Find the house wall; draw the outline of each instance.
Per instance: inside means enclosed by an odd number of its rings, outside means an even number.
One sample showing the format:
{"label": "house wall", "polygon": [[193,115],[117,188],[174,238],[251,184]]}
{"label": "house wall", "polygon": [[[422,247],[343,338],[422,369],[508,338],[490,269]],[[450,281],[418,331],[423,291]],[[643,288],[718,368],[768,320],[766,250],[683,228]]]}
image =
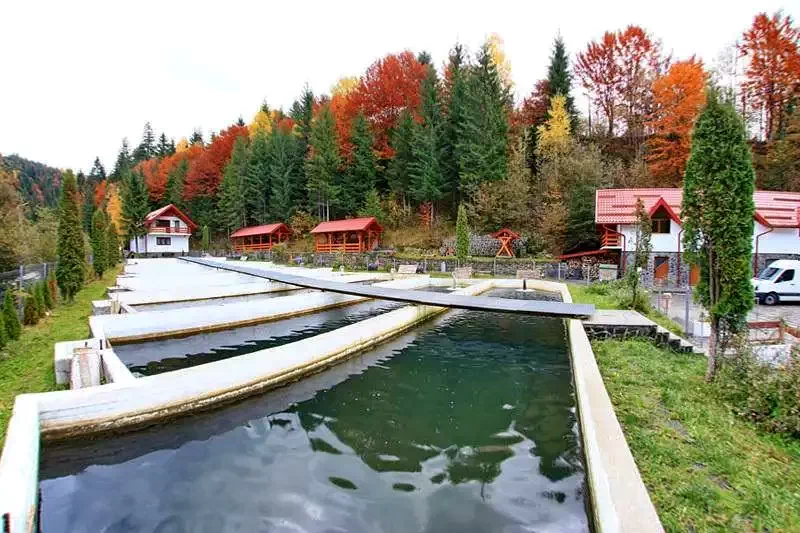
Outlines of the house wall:
{"label": "house wall", "polygon": [[[679,241],[679,234],[681,230],[681,226],[673,221],[670,224],[670,234],[652,234],[651,239],[651,244],[653,252],[662,252],[677,253]],[[636,245],[636,225],[618,225],[616,230],[625,235],[625,250],[628,251],[634,250]]]}
{"label": "house wall", "polygon": [[[758,254],[800,254],[800,230],[797,228],[774,228],[771,232],[763,234],[758,240]],[[753,239],[753,254],[756,250],[756,236],[769,230],[767,228],[756,221]]]}
{"label": "house wall", "polygon": [[[130,242],[130,251],[138,253],[187,253],[189,250],[189,234],[148,234],[135,240],[133,238]],[[170,239],[170,245],[161,245],[157,244],[157,237],[166,237]],[[138,239],[138,249],[136,241]]]}

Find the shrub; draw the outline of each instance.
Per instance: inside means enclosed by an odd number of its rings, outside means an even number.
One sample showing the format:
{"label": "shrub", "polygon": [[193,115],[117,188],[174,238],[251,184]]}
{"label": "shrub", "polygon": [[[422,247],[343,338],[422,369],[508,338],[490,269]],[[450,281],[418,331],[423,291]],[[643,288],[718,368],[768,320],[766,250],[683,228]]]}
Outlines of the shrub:
{"label": "shrub", "polygon": [[11,289],[8,289],[5,294],[3,306],[3,320],[9,339],[18,339],[21,333],[21,326],[18,315],[17,315],[15,299]]}
{"label": "shrub", "polygon": [[33,294],[29,294],[24,297],[24,302],[23,321],[25,325],[34,325],[38,323],[39,319],[39,314],[38,309],[36,303],[36,299]]}
{"label": "shrub", "polygon": [[43,281],[36,283],[33,288],[34,292],[35,301],[38,313],[40,318],[45,317],[48,309],[45,302],[45,298],[44,294],[45,290],[45,286]]}
{"label": "shrub", "polygon": [[52,309],[55,305],[58,300],[58,288],[57,281],[55,275],[51,273],[48,277],[47,282],[50,295],[50,301],[51,303],[50,308]]}
{"label": "shrub", "polygon": [[8,340],[8,335],[6,330],[2,313],[0,313],[0,350],[7,344]]}
{"label": "shrub", "polygon": [[50,277],[42,281],[42,292],[44,304],[47,310],[52,310],[54,306],[53,296]]}

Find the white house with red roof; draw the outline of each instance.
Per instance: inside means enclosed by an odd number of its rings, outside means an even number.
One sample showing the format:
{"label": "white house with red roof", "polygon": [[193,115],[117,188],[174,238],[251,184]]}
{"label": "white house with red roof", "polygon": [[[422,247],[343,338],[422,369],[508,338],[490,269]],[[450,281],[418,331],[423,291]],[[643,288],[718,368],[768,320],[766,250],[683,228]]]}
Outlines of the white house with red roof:
{"label": "white house with red roof", "polygon": [[[601,189],[596,191],[595,220],[601,239],[601,249],[609,252],[618,251],[625,259],[626,264],[632,263],[636,242],[636,217],[635,212],[637,199],[641,199],[652,222],[652,254],[645,280],[675,284],[695,283],[698,271],[689,271],[682,256],[682,241],[683,231],[681,217],[682,189],[668,188],[650,188],[646,189]],[[771,261],[779,259],[800,259],[800,193],[769,191],[755,191],[754,196],[755,206],[753,244],[753,259],[754,271],[759,271]]]}
{"label": "white house with red roof", "polygon": [[144,223],[147,233],[144,235],[130,241],[130,250],[136,253],[159,254],[163,253],[172,254],[189,253],[189,238],[197,226],[191,219],[172,203],[147,214]]}

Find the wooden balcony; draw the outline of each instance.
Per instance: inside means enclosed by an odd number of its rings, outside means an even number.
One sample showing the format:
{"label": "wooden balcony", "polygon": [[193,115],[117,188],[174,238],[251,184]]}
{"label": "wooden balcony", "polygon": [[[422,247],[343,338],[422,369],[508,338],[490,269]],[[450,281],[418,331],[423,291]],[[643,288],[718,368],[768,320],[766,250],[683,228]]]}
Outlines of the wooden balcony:
{"label": "wooden balcony", "polygon": [[147,233],[154,234],[180,234],[187,235],[192,234],[188,227],[176,227],[172,226],[168,227],[164,226],[150,226]]}
{"label": "wooden balcony", "polygon": [[316,245],[316,251],[322,253],[332,253],[337,252],[354,253],[358,253],[362,251],[362,244],[357,242],[355,243],[318,243]]}
{"label": "wooden balcony", "polygon": [[622,236],[618,233],[606,230],[604,233],[601,240],[602,244],[602,248],[616,248],[620,247],[621,243]]}
{"label": "wooden balcony", "polygon": [[247,252],[264,251],[268,251],[272,248],[275,243],[270,243],[255,243],[249,244],[245,243],[239,244],[233,244],[233,250],[237,252]]}

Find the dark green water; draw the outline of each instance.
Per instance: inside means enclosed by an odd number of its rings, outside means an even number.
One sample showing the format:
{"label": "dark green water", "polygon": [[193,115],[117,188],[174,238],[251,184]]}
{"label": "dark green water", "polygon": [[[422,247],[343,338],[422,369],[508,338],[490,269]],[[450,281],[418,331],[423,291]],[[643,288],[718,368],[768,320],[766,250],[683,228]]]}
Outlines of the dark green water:
{"label": "dark green water", "polygon": [[66,443],[44,447],[41,476],[41,521],[43,532],[211,532],[246,531],[461,532],[588,531],[583,470],[564,329],[560,321],[456,310],[410,333],[334,368],[286,388],[216,411],[182,419],[166,426],[95,442]]}

